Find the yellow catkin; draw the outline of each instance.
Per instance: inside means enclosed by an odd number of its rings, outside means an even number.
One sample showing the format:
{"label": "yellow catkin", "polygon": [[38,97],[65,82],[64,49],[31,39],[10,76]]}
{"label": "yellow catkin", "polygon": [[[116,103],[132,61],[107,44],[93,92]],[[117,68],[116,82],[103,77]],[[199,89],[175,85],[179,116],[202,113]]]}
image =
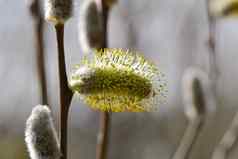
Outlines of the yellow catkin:
{"label": "yellow catkin", "polygon": [[97,51],[91,58],[86,60],[81,64],[76,66],[70,77],[69,85],[73,91],[79,94],[79,95],[91,108],[103,111],[122,112],[140,112],[157,110],[160,103],[164,101],[167,91],[167,84],[163,74],[159,71],[155,65],[149,62],[142,56],[137,53],[121,50],[123,49],[105,49]]}

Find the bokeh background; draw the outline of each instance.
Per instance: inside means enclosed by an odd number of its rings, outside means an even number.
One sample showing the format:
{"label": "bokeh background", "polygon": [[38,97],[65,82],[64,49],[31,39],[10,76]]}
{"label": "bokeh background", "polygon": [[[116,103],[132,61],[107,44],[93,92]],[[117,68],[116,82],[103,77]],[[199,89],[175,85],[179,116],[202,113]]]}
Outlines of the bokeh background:
{"label": "bokeh background", "polygon": [[[155,113],[113,113],[112,118],[108,158],[119,159],[129,158],[134,159],[169,159],[176,149],[188,123],[183,111],[181,84],[181,78],[185,69],[191,66],[199,67],[208,72],[209,66],[207,41],[208,35],[208,23],[205,0],[119,0],[118,4],[111,10],[109,22],[109,46],[116,48],[130,48],[143,53],[149,59],[158,65],[161,71],[165,73],[168,80],[168,101],[160,106],[160,111]],[[39,97],[34,46],[33,23],[27,7],[25,1],[9,0],[0,0],[0,102],[0,159],[29,159],[24,142],[24,134],[25,122],[31,111],[32,107],[39,103]],[[209,159],[215,147],[227,129],[237,109],[238,77],[237,62],[238,56],[237,52],[238,48],[238,19],[217,20],[216,27],[217,62],[219,71],[216,105],[208,105],[210,111],[203,129],[190,156],[193,159]],[[70,111],[69,140],[69,159],[83,158],[87,159],[95,157],[96,136],[98,128],[99,118],[98,112],[93,111],[82,103],[76,96]],[[45,40],[47,71],[47,81],[50,98],[49,104],[53,109],[56,125],[59,111],[58,94],[57,57],[54,29],[50,24],[45,23]],[[81,47],[78,42],[78,19],[81,4],[84,0],[75,0],[75,14],[66,25],[65,31],[67,71],[70,72],[73,65],[78,63],[82,57]],[[238,147],[233,149],[230,158],[236,159],[238,154]]]}

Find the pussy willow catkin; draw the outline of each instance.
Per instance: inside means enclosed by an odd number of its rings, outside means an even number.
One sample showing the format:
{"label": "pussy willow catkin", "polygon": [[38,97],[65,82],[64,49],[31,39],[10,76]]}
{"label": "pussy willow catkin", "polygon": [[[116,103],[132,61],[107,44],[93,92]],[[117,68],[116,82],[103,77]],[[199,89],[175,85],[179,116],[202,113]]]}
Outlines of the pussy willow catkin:
{"label": "pussy willow catkin", "polygon": [[238,16],[238,0],[211,0],[210,3],[210,11],[211,15],[212,15],[216,17],[231,17]]}
{"label": "pussy willow catkin", "polygon": [[206,105],[208,104],[206,96],[208,96],[209,90],[207,89],[210,89],[210,84],[208,75],[205,72],[198,68],[188,68],[184,73],[182,80],[183,92],[183,97],[185,108],[185,113],[187,117],[191,120],[193,120],[199,117],[204,116],[207,110]]}
{"label": "pussy willow catkin", "polygon": [[127,111],[132,112],[152,111],[157,110],[157,106],[165,100],[167,89],[167,84],[163,74],[157,69],[155,65],[144,59],[141,55],[120,49],[105,49],[103,50],[96,51],[92,58],[89,58],[83,61],[80,65],[76,66],[69,80],[69,85],[73,91],[78,93],[80,96],[90,107],[104,111],[121,112]]}
{"label": "pussy willow catkin", "polygon": [[78,29],[79,41],[83,50],[83,53],[89,53],[91,49],[100,48],[102,48],[104,36],[103,32],[103,28],[102,15],[100,14],[96,3],[95,0],[86,0],[82,5],[81,10],[80,8],[79,22]]}
{"label": "pussy willow catkin", "polygon": [[27,121],[26,125],[25,136],[25,140],[31,159],[59,159],[61,155],[57,136],[55,128],[53,122],[50,110],[47,106],[37,105],[39,106],[34,107],[30,116]]}
{"label": "pussy willow catkin", "polygon": [[72,13],[72,9],[73,5],[72,4],[72,0],[45,0],[45,19],[50,22],[54,23],[55,25],[59,24],[63,24],[71,17]]}

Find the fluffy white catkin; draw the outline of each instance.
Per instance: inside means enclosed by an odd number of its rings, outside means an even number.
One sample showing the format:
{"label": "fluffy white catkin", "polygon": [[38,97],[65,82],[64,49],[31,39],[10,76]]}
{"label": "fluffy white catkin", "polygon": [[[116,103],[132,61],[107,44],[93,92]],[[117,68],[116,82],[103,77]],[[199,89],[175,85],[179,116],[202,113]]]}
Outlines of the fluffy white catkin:
{"label": "fluffy white catkin", "polygon": [[45,19],[50,22],[52,22],[56,25],[59,24],[63,24],[70,18],[72,14],[72,10],[73,6],[72,4],[72,0],[45,0]]}
{"label": "fluffy white catkin", "polygon": [[185,108],[185,113],[187,117],[191,120],[195,119],[196,118],[205,114],[207,108],[206,107],[207,103],[206,102],[206,92],[209,88],[209,79],[207,74],[200,69],[198,68],[188,68],[185,72],[183,76],[182,83],[183,81],[183,97]]}
{"label": "fluffy white catkin", "polygon": [[59,159],[61,155],[60,151],[59,144],[55,128],[53,122],[50,109],[46,106],[38,105],[37,106],[33,108],[32,112],[26,123],[25,138],[25,140],[28,150],[31,159]]}
{"label": "fluffy white catkin", "polygon": [[89,53],[91,49],[95,49],[102,48],[102,43],[104,38],[103,35],[103,24],[101,15],[99,11],[96,3],[95,0],[86,0],[82,5],[81,10],[80,8],[79,22],[78,29],[79,41],[83,51],[85,54]]}

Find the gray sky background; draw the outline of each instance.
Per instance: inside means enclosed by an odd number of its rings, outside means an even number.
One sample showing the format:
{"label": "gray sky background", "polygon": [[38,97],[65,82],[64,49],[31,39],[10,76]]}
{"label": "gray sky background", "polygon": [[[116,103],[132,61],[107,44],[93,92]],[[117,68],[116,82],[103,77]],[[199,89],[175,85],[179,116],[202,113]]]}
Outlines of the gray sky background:
{"label": "gray sky background", "polygon": [[[167,103],[160,106],[160,111],[156,113],[113,113],[112,120],[111,144],[109,156],[114,159],[129,158],[145,159],[168,158],[175,149],[185,129],[187,123],[183,111],[181,88],[181,77],[184,70],[190,66],[197,66],[206,71],[208,70],[208,49],[206,45],[206,41],[208,34],[208,27],[205,6],[205,1],[187,0],[119,0],[118,4],[114,7],[110,15],[109,28],[109,47],[132,48],[143,53],[151,60],[167,75],[169,90]],[[31,18],[23,0],[0,0],[0,91],[0,127],[9,127],[9,131],[16,131],[23,135],[25,121],[34,105],[38,104],[39,99],[37,91],[36,65],[34,60],[33,32]],[[216,40],[218,64],[220,72],[218,83],[218,97],[216,111],[212,111],[201,135],[191,155],[192,159],[208,159],[215,146],[227,128],[237,108],[238,98],[237,99],[238,88],[237,63],[238,19],[218,20]],[[79,155],[85,158],[92,158],[95,154],[94,150],[98,125],[98,115],[80,102],[79,98],[75,97],[72,106],[70,124],[70,146],[74,147],[70,153],[72,158]],[[50,104],[53,108],[55,117],[57,118],[58,108],[58,86],[55,36],[53,28],[48,22],[45,26],[45,45],[47,53],[47,75],[50,98]],[[82,1],[78,0],[75,3],[75,14],[66,25],[66,53],[67,67],[68,73],[73,65],[78,63],[82,56],[81,48],[78,42],[77,31],[78,12]],[[237,153],[233,152],[234,159]],[[216,110],[213,105],[211,110]]]}

